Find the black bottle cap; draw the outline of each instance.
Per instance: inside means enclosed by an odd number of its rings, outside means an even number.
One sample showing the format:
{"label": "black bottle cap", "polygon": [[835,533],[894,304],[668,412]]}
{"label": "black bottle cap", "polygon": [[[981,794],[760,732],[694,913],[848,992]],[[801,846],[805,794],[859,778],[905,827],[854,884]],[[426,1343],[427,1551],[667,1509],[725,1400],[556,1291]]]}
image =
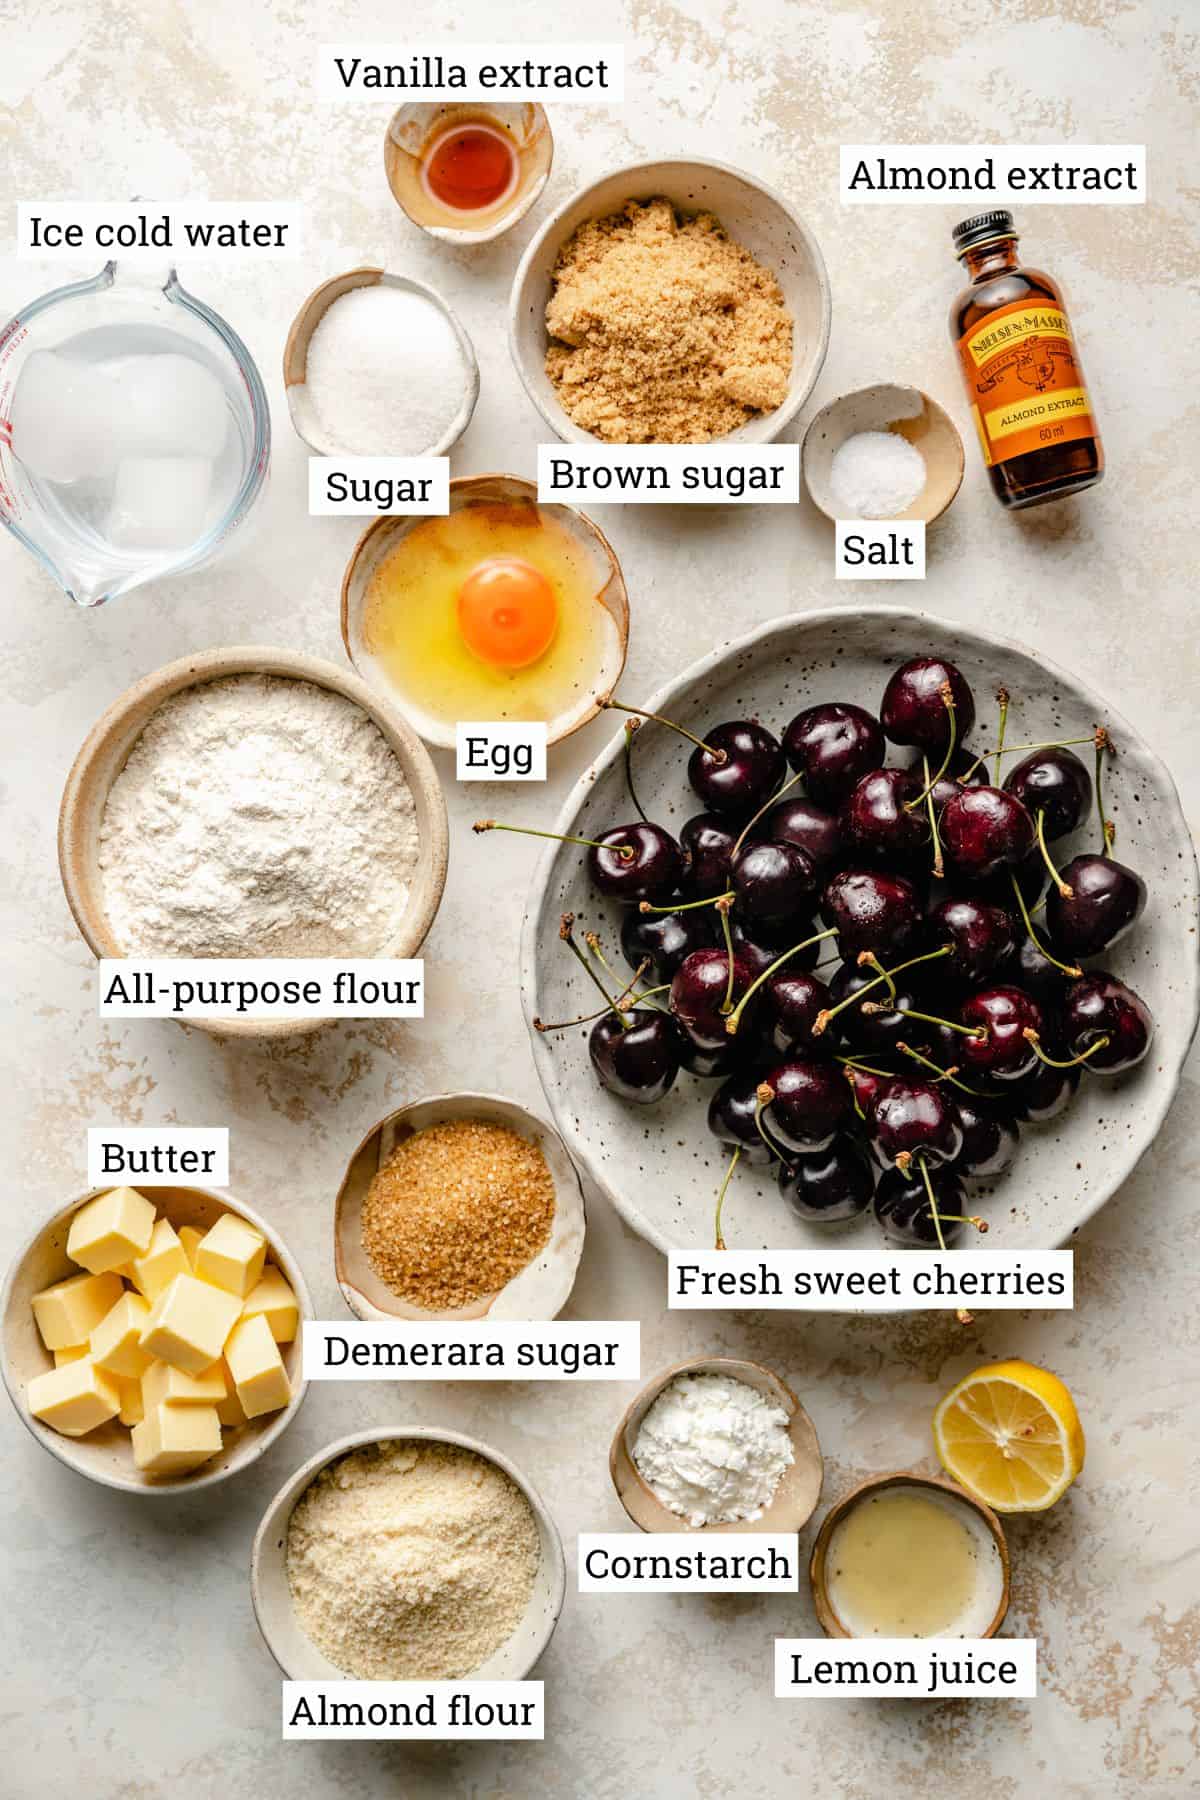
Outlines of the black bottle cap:
{"label": "black bottle cap", "polygon": [[1015,235],[1014,216],[1005,209],[996,209],[964,219],[952,229],[952,238],[956,253],[960,254],[972,246],[988,240]]}

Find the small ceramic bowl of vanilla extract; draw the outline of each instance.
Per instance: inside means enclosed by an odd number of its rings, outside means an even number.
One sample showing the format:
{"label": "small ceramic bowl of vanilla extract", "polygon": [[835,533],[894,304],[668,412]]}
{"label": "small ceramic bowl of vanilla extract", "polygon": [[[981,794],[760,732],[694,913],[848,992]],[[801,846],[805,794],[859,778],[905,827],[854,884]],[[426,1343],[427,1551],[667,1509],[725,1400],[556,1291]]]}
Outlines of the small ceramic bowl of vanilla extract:
{"label": "small ceramic bowl of vanilla extract", "polygon": [[546,185],[553,159],[553,138],[544,108],[532,103],[493,106],[413,103],[397,109],[389,124],[384,148],[386,176],[393,196],[411,221],[432,237],[459,245],[481,244],[499,238],[528,213]]}

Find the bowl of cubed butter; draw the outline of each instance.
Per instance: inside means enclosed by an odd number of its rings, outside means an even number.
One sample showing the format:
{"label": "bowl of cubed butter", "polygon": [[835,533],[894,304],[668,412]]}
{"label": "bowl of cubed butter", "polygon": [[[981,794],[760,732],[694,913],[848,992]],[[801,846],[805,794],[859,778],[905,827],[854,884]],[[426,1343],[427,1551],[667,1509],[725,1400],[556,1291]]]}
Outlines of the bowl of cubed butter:
{"label": "bowl of cubed butter", "polygon": [[77,1472],[112,1488],[151,1494],[204,1487],[225,1479],[254,1462],[293,1420],[307,1389],[301,1375],[301,1322],[314,1316],[301,1270],[277,1236],[253,1210],[222,1191],[183,1186],[95,1189],[67,1204],[41,1225],[14,1260],[0,1295],[0,1371],[17,1412],[41,1445]]}

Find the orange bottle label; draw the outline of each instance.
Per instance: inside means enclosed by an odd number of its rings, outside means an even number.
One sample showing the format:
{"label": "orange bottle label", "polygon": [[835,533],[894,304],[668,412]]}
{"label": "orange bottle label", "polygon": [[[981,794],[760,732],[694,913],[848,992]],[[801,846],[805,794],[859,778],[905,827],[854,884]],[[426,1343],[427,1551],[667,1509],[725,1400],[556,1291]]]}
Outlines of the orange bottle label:
{"label": "orange bottle label", "polygon": [[989,466],[1038,450],[1098,435],[1075,352],[1070,326],[1062,309],[1052,304],[1021,301],[998,309],[962,335],[958,343],[961,365],[985,462]]}

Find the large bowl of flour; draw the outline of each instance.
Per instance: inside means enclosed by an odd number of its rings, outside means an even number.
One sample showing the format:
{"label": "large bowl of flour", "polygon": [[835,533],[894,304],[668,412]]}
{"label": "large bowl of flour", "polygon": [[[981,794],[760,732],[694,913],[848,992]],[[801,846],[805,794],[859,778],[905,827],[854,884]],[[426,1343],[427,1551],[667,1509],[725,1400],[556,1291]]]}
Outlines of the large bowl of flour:
{"label": "large bowl of flour", "polygon": [[[81,933],[96,957],[410,957],[416,955],[435,917],[446,879],[448,835],[444,796],[429,754],[405,720],[356,676],[322,660],[274,648],[253,646],[214,650],[176,661],[140,680],[114,703],[89,733],[68,776],[59,817],[59,858],[66,897]],[[192,1020],[221,1035],[275,1038],[313,1030],[322,1020]]]}

